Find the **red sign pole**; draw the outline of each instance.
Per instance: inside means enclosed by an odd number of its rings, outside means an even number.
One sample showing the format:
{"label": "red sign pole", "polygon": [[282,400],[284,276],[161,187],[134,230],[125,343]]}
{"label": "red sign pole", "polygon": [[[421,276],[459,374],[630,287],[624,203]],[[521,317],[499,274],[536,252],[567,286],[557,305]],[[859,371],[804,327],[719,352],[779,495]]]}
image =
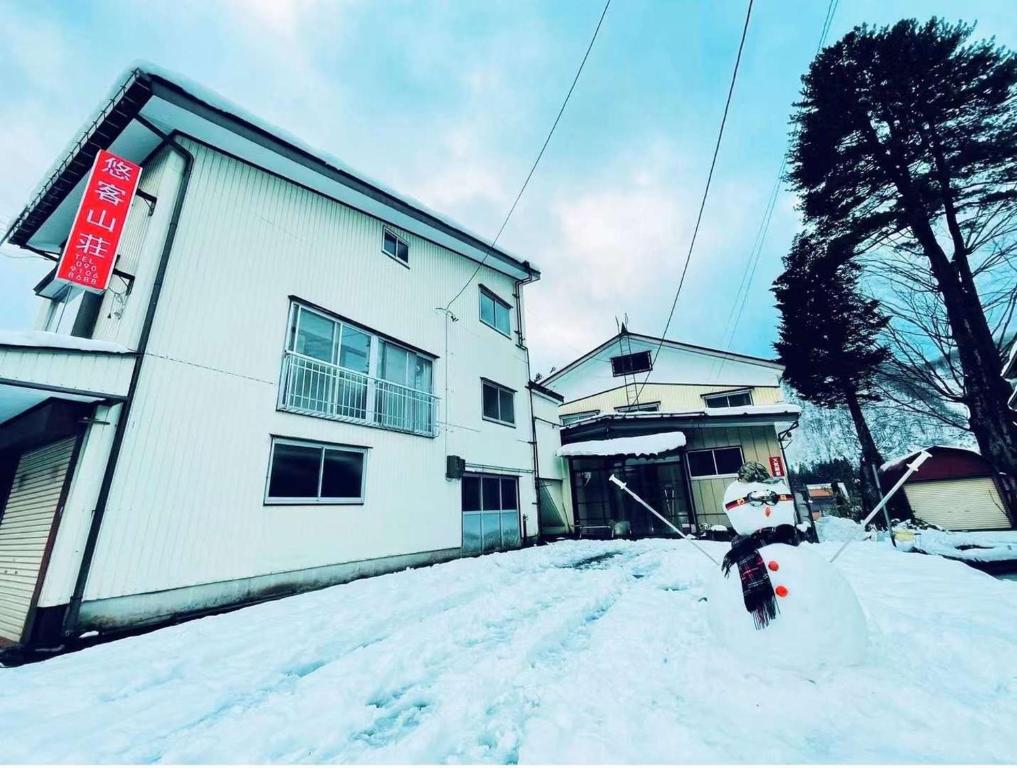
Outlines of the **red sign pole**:
{"label": "red sign pole", "polygon": [[142,169],[138,165],[105,150],[100,150],[97,154],[55,275],[56,280],[97,293],[105,291],[108,286],[127,217],[139,182]]}

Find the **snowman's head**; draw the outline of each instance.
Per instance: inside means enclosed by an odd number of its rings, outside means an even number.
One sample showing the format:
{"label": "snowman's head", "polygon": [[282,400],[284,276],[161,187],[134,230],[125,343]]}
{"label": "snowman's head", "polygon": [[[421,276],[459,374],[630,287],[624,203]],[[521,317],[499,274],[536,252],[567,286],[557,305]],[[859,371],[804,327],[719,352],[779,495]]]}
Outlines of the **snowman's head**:
{"label": "snowman's head", "polygon": [[[796,521],[793,501],[785,497],[791,496],[787,484],[781,480],[766,482],[736,480],[728,486],[724,498],[724,509],[732,525],[738,534],[747,535],[761,529],[784,524],[794,525]],[[785,499],[773,499],[775,495]]]}

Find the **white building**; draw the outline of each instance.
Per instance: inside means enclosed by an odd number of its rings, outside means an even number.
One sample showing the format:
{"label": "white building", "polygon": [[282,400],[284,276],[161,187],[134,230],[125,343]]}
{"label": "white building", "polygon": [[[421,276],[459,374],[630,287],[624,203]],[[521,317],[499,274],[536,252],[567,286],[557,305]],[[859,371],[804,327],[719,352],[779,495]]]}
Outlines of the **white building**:
{"label": "white building", "polygon": [[[446,219],[381,187],[180,78],[148,68],[131,70],[6,233],[10,243],[56,258],[69,230],[93,156],[103,147],[144,167],[109,291],[101,295],[75,293],[45,279],[36,290],[42,299],[37,332],[0,334],[0,640],[36,649],[59,646],[86,633],[117,631],[405,567],[513,546],[538,533],[536,466],[560,492],[561,476],[552,446],[541,457],[535,437],[534,403],[554,416],[553,394],[530,388],[522,287],[540,276],[534,265],[498,250]],[[542,429],[542,436],[556,442],[557,429]],[[448,314],[442,309],[466,285]]]}
{"label": "white building", "polygon": [[774,475],[786,475],[784,441],[796,424],[801,409],[785,402],[780,385],[783,367],[774,361],[633,333],[622,327],[619,333],[541,381],[564,397],[559,410],[562,423],[560,453],[568,462],[565,496],[566,527],[581,535],[609,535],[620,530],[635,535],[668,535],[670,530],[608,481],[612,474],[619,477],[683,531],[701,531],[730,524],[722,504],[725,491],[745,461],[759,461]]}

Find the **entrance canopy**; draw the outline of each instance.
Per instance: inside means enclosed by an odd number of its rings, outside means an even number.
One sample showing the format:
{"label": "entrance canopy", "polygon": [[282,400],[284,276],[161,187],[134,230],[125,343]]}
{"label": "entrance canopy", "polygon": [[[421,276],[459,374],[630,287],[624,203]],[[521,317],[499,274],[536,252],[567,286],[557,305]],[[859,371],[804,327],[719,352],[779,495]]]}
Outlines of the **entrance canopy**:
{"label": "entrance canopy", "polygon": [[631,437],[622,437],[603,440],[591,440],[564,445],[558,450],[558,455],[566,458],[573,457],[653,456],[675,452],[686,445],[685,434],[679,431],[655,433]]}

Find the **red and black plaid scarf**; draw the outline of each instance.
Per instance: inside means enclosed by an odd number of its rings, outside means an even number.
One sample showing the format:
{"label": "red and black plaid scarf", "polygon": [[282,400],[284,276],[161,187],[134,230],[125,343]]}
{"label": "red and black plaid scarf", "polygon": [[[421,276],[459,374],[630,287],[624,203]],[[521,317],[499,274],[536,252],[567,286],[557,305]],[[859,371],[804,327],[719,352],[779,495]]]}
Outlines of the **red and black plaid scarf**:
{"label": "red and black plaid scarf", "polygon": [[737,536],[733,539],[731,548],[723,559],[722,566],[723,573],[727,578],[732,567],[737,564],[742,586],[743,598],[746,609],[752,614],[756,629],[764,629],[779,612],[772,584],[759,549],[764,546],[777,543],[795,546],[799,545],[799,532],[793,525],[783,524],[775,527],[764,528],[745,536]]}

